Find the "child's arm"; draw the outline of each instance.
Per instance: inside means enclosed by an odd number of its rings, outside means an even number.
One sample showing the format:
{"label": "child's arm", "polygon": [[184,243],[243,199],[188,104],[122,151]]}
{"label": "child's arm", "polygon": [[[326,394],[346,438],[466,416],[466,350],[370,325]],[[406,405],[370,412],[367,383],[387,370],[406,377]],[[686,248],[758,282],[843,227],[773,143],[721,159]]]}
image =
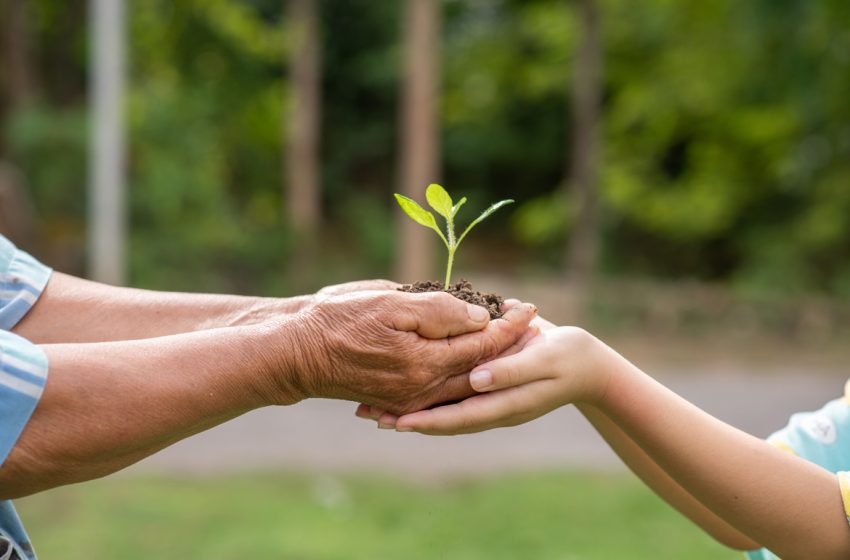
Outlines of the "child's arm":
{"label": "child's arm", "polygon": [[722,544],[735,549],[745,551],[761,548],[760,545],[724,521],[686,491],[661,468],[633,441],[617,425],[601,412],[592,406],[582,404],[577,407],[630,470],[660,497]]}
{"label": "child's arm", "polygon": [[[617,425],[596,409],[589,405],[579,404],[577,407],[580,411],[626,465],[635,474],[660,497],[722,544],[731,548],[747,551],[757,549],[761,547],[709,510],[689,494],[647,456],[645,452],[626,435]],[[532,323],[533,329],[503,355],[511,355],[518,352],[542,331],[547,331],[557,327],[541,317],[537,317]],[[358,410],[358,416],[379,421],[384,427],[395,427],[397,417],[382,410],[362,405]]]}
{"label": "child's arm", "polygon": [[593,406],[612,423],[676,484],[726,523],[787,560],[850,558],[850,535],[837,477],[820,467],[779,450],[769,444],[717,420],[656,382],[595,338],[576,328],[558,328],[542,334],[519,353],[480,366],[472,376],[473,387],[487,394],[478,395],[460,403],[401,417],[396,424],[399,430],[438,434],[467,433],[525,422],[570,402]]}

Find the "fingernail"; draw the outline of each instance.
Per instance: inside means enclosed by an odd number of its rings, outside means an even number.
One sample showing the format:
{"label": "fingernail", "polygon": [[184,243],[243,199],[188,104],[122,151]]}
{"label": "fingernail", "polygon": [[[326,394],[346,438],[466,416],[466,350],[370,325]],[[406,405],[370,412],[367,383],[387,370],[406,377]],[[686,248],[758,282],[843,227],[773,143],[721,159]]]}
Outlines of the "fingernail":
{"label": "fingernail", "polygon": [[472,304],[467,305],[468,314],[471,320],[475,322],[482,322],[489,319],[489,312],[484,308],[480,306]]}
{"label": "fingernail", "polygon": [[481,391],[485,390],[491,386],[493,381],[491,372],[486,370],[481,370],[470,373],[470,385],[477,391]]}
{"label": "fingernail", "polygon": [[396,430],[398,432],[412,432],[413,430],[413,428],[409,427],[397,427]]}
{"label": "fingernail", "polygon": [[500,308],[504,313],[522,304],[521,300],[511,298],[504,301]]}
{"label": "fingernail", "polygon": [[378,423],[378,428],[381,429],[385,430],[394,429],[395,427],[394,425],[385,423]]}

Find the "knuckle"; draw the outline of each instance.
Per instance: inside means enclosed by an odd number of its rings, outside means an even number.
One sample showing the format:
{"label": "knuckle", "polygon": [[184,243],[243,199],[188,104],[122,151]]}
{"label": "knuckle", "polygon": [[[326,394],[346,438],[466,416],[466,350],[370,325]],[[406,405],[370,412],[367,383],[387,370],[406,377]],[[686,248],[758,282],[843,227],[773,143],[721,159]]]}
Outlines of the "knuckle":
{"label": "knuckle", "polygon": [[424,369],[420,368],[415,368],[408,372],[407,377],[411,384],[417,387],[424,387],[430,384],[433,379],[433,375]]}
{"label": "knuckle", "polygon": [[464,417],[461,417],[454,428],[455,429],[461,432],[465,432],[470,431],[474,427],[474,423],[470,417]]}
{"label": "knuckle", "polygon": [[395,406],[393,412],[394,413],[400,416],[416,412],[423,409],[416,404],[412,403],[406,403],[401,405]]}
{"label": "knuckle", "polygon": [[488,358],[497,355],[507,348],[510,344],[506,344],[494,331],[490,331],[483,334],[479,347],[480,351],[480,356],[483,358]]}
{"label": "knuckle", "polygon": [[446,292],[440,292],[431,292],[426,294],[427,298],[426,300],[430,308],[436,311],[445,310],[450,310],[462,302]]}
{"label": "knuckle", "polygon": [[399,301],[392,292],[386,293],[377,293],[368,297],[369,303],[373,308],[384,310],[385,309],[397,307],[399,306]]}
{"label": "knuckle", "polygon": [[571,326],[559,328],[556,336],[561,339],[566,343],[573,347],[583,347],[583,346],[591,343],[594,338],[592,334],[580,327]]}
{"label": "knuckle", "polygon": [[503,374],[503,379],[504,385],[512,387],[518,385],[521,381],[519,371],[515,367],[509,366],[504,369]]}

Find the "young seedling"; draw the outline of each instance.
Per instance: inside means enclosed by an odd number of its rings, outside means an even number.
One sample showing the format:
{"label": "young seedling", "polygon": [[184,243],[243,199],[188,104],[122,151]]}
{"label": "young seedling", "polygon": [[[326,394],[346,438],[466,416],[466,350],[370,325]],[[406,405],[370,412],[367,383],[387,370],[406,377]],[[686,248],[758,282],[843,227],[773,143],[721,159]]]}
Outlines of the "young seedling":
{"label": "young seedling", "polygon": [[444,290],[449,290],[454,257],[460,244],[473,227],[488,217],[501,207],[514,202],[511,198],[493,204],[471,223],[467,227],[458,238],[455,233],[454,219],[458,211],[467,201],[466,197],[461,198],[456,205],[443,187],[437,184],[430,184],[426,190],[426,198],[430,206],[446,220],[446,235],[440,230],[433,214],[423,208],[414,200],[399,194],[394,194],[397,202],[408,216],[418,223],[435,231],[443,242],[448,251],[448,258]]}

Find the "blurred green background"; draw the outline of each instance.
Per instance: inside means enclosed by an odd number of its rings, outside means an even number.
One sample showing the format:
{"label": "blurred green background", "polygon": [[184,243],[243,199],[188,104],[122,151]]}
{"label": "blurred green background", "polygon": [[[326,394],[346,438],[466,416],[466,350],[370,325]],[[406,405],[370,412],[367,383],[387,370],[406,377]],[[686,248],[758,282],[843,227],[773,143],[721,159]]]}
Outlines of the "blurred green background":
{"label": "blurred green background", "polygon": [[[599,195],[601,202],[599,272],[606,277],[693,280],[786,295],[818,294],[850,298],[850,6],[841,0],[720,0],[709,3],[686,0],[601,0],[599,4],[604,54]],[[129,84],[130,282],[140,286],[272,293],[289,288],[287,278],[298,243],[288,232],[282,158],[290,82],[287,75],[288,23],[283,2],[270,0],[148,1],[129,2]],[[441,179],[450,192],[470,196],[468,216],[494,199],[514,197],[518,207],[484,224],[476,236],[479,245],[499,248],[499,260],[460,256],[460,273],[472,263],[501,274],[546,274],[561,271],[573,220],[565,190],[574,117],[569,112],[578,26],[575,3],[562,0],[442,1],[439,107]],[[311,284],[358,277],[391,275],[395,234],[392,192],[397,189],[404,1],[322,0],[320,7],[322,116],[320,260],[327,261]],[[83,1],[32,0],[27,3],[31,94],[13,106],[3,103],[1,158],[22,170],[33,196],[41,253],[60,252],[68,269],[83,272],[86,195],[86,7]]]}
{"label": "blurred green background", "polygon": [[342,560],[404,559],[511,560],[527,557],[542,560],[652,560],[682,558],[697,560],[731,560],[743,557],[710,540],[632,478],[622,474],[546,473],[530,475],[510,475],[474,481],[415,484],[393,478],[358,475],[343,476],[266,473],[222,479],[149,477],[107,481],[59,489],[27,499],[19,505],[42,557],[72,560],[179,558],[230,560],[236,558]]}
{"label": "blurred green background", "polygon": [[[700,352],[704,334],[737,340],[753,353],[752,337],[768,337],[780,353],[789,341],[844,348],[850,320],[850,3],[843,0],[432,0],[430,8],[442,22],[433,29],[406,15],[414,0],[318,0],[314,45],[318,45],[318,152],[313,162],[291,157],[292,117],[299,91],[293,6],[298,0],[133,0],[128,2],[128,284],[158,289],[287,295],[366,276],[412,281],[399,260],[423,261],[437,279],[442,260],[436,244],[411,256],[401,246],[403,220],[390,195],[405,188],[406,169],[421,153],[406,151],[404,122],[418,111],[405,69],[436,61],[434,113],[423,113],[435,128],[433,173],[417,189],[437,180],[458,196],[468,196],[467,219],[494,200],[511,197],[518,202],[481,225],[459,253],[455,276],[474,277],[478,286],[534,299],[546,314],[563,321],[577,317],[562,300],[577,297],[587,325],[626,337],[643,352],[646,333],[696,340]],[[725,556],[627,477],[578,473],[504,480],[432,493],[404,483],[344,479],[352,498],[344,522],[303,493],[304,479],[242,476],[189,483],[160,480],[98,483],[35,496],[21,506],[46,557],[141,558],[173,546],[181,557],[232,558],[236,549],[261,557],[322,558],[396,557],[515,558],[517,550],[536,551],[535,558],[721,558]],[[0,86],[0,156],[7,197],[0,200],[0,229],[59,270],[85,276],[89,124],[89,5],[83,0],[3,0],[3,63]],[[321,211],[307,226],[296,222],[289,196],[293,167],[317,165],[320,180],[311,186]],[[404,46],[416,32],[430,37],[436,47],[411,63]],[[583,99],[582,51],[596,87]],[[92,547],[77,557],[67,552],[68,541]],[[594,10],[597,38],[588,40],[588,9]],[[588,180],[575,172],[583,163],[591,170]],[[686,358],[699,355],[683,341]],[[526,515],[544,523],[532,530]]]}

